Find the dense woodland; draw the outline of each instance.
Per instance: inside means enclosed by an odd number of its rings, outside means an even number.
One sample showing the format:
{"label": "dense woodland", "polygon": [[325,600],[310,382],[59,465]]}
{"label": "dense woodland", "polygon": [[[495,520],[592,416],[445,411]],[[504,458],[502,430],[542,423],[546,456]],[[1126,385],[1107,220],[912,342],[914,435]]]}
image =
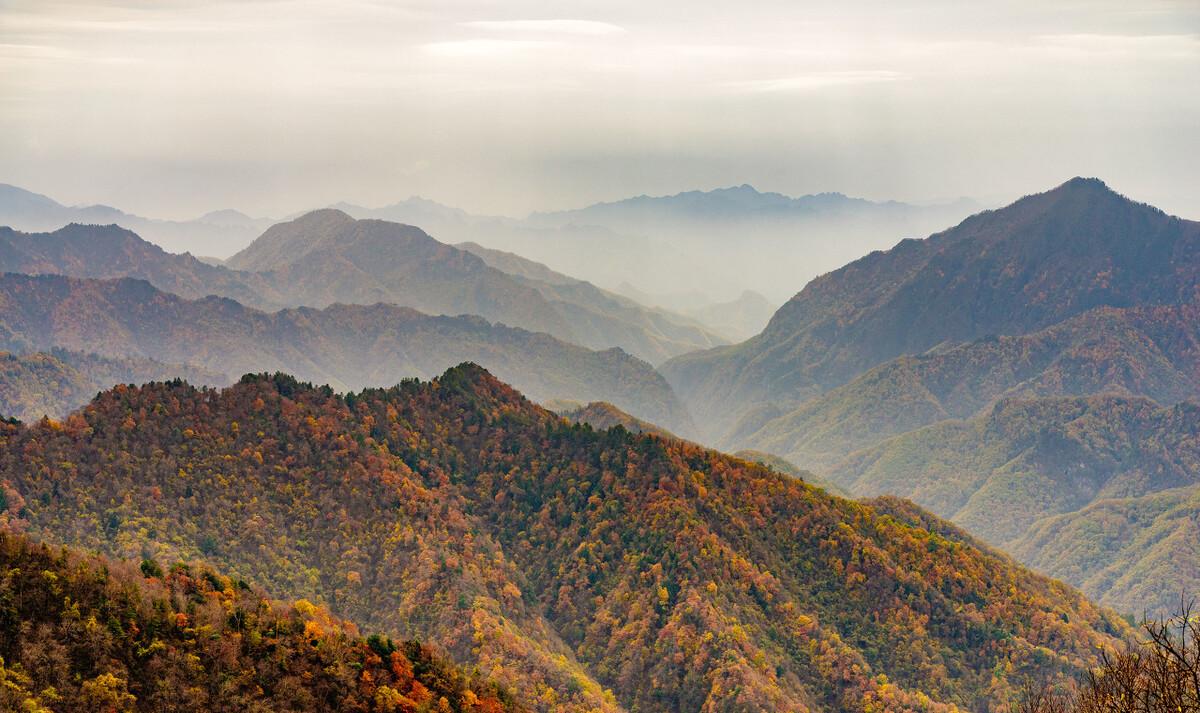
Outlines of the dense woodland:
{"label": "dense woodland", "polygon": [[66,420],[5,425],[0,450],[6,527],[131,558],[168,562],[200,558],[280,596],[318,602],[369,630],[429,641],[540,710],[874,710],[879,708],[1005,710],[1027,677],[1072,680],[1130,635],[1126,624],[1063,585],[1030,573],[1007,558],[886,511],[839,498],[760,466],[680,441],[574,425],[533,405],[476,366],[463,365],[428,383],[415,382],[343,396],[281,376],[253,376],[226,390],[199,390],[180,382],[114,388]]}
{"label": "dense woodland", "polygon": [[415,641],[397,643],[377,635],[361,638],[356,627],[303,599],[287,605],[271,600],[264,592],[200,564],[114,561],[67,548],[49,547],[0,530],[0,710],[27,713],[217,711],[291,712],[317,711],[497,713],[517,709],[506,692],[466,674],[427,647]]}

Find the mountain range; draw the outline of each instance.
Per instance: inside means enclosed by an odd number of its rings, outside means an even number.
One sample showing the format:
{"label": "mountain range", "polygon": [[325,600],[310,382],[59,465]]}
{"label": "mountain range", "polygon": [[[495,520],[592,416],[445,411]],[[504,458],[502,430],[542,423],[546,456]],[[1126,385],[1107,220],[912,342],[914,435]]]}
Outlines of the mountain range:
{"label": "mountain range", "polygon": [[714,304],[735,300],[747,289],[780,301],[794,293],[796,286],[871,250],[890,246],[905,236],[927,234],[978,209],[977,204],[966,200],[920,206],[891,201],[875,202],[829,193],[794,198],[744,185],[707,191],[690,191],[668,196],[641,196],[564,211],[536,213],[521,219],[477,216],[423,199],[410,199],[377,209],[347,204],[336,206],[355,217],[383,219],[416,224],[451,242],[474,242],[490,248],[513,252],[600,285],[613,286],[628,283],[647,293],[699,292]]}
{"label": "mountain range", "polygon": [[596,350],[617,346],[654,362],[694,349],[725,342],[692,319],[645,307],[541,267],[547,280],[525,276],[531,268],[504,261],[517,275],[497,269],[472,253],[437,241],[416,227],[380,221],[357,221],[338,211],[325,209],[273,226],[225,265],[210,265],[191,256],[168,253],[120,226],[69,225],[50,233],[29,234],[0,227],[0,270],[33,274],[57,274],[96,278],[135,277],[145,279],[160,289],[193,299],[217,294],[266,311],[288,306],[325,307],[336,303],[353,304],[395,303],[433,314],[475,314],[516,327],[544,332]]}
{"label": "mountain range", "polygon": [[1192,535],[1196,404],[1200,399],[1200,226],[1120,196],[1095,179],[1074,179],[1055,189],[970,218],[954,228],[868,256],[812,282],[777,312],[764,332],[743,343],[678,357],[660,368],[696,416],[701,435],[730,450],[749,448],[784,457],[855,496],[899,495],[908,498],[1108,604],[1130,613],[1172,611],[1181,592],[1200,587],[1200,571],[1191,565],[1197,541]]}
{"label": "mountain range", "polygon": [[265,218],[254,218],[230,209],[212,211],[195,219],[179,221],[147,218],[102,205],[76,207],[66,206],[48,197],[10,185],[0,184],[0,225],[28,232],[47,232],[71,223],[90,224],[119,224],[146,237],[150,241],[170,252],[225,258],[246,245],[275,221]]}
{"label": "mountain range", "polygon": [[475,316],[435,317],[396,305],[335,305],[322,309],[303,307],[266,313],[219,296],[190,300],[158,290],[145,281],[132,279],[100,280],[70,278],[57,275],[32,276],[11,274],[0,275],[0,348],[22,353],[55,348],[91,352],[110,358],[136,357],[223,373],[244,373],[259,369],[279,369],[344,390],[398,382],[413,376],[429,376],[465,358],[485,363],[539,400],[561,398],[583,401],[607,399],[636,414],[685,433],[695,429],[664,379],[648,364],[616,349],[595,352],[542,334],[496,324]]}
{"label": "mountain range", "polygon": [[1193,304],[1135,308],[1096,308],[1042,330],[1015,336],[991,337],[937,348],[927,353],[896,358],[789,411],[767,405],[750,412],[725,439],[726,444],[744,444],[783,455],[810,468],[830,468],[852,451],[876,444],[888,438],[947,419],[966,418],[978,414],[1002,399],[1107,394],[1147,397],[1166,405],[1200,397],[1200,310]]}
{"label": "mountain range", "polygon": [[909,503],[884,500],[868,505],[838,498],[770,469],[674,439],[574,425],[534,405],[475,365],[461,365],[433,380],[343,395],[281,375],[250,375],[224,390],[198,390],[180,381],[111,389],[61,422],[0,425],[0,472],[6,525],[50,542],[69,542],[114,556],[160,562],[203,560],[279,596],[320,603],[368,630],[428,642],[537,710],[877,710],[880,706],[929,711],[1003,711],[1028,677],[1064,682],[1080,674],[1131,635],[1124,621],[1062,584],[1032,573]]}
{"label": "mountain range", "polygon": [[1184,220],[1118,195],[1097,179],[1075,178],[1051,191],[1026,197],[1002,209],[982,212],[924,240],[905,240],[890,251],[873,253],[809,283],[780,309],[763,332],[744,343],[676,357],[661,368],[710,437],[719,438],[752,408],[769,404],[786,411],[887,361],[906,354],[920,354],[938,346],[996,335],[1026,334],[1100,306],[1121,307],[1191,303],[1200,289],[1200,223]]}
{"label": "mountain range", "polygon": [[[1179,507],[1200,489],[1200,403],[1186,402],[1167,408],[1145,398],[1102,396],[1003,400],[984,414],[968,420],[949,420],[904,434],[854,453],[824,474],[832,481],[857,496],[889,494],[910,498],[1054,576],[1075,583],[1100,602],[1134,614],[1169,611],[1178,606],[1180,594],[1200,585],[1200,570],[1193,555],[1200,547],[1200,540],[1193,537],[1196,512],[1180,520]],[[1114,506],[1139,513],[1118,527],[1084,527],[1085,521],[1098,525]],[[1162,528],[1160,520],[1170,511],[1188,535],[1172,542],[1165,538],[1175,528]]]}

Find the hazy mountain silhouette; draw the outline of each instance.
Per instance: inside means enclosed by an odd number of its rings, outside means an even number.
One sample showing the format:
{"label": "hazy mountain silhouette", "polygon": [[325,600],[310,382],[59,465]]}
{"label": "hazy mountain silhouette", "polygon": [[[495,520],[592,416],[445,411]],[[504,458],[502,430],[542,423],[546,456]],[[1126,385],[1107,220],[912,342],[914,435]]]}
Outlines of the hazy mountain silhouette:
{"label": "hazy mountain silhouette", "polygon": [[260,312],[226,298],[186,299],[160,291],[140,279],[98,280],[7,274],[0,277],[0,348],[26,353],[58,347],[113,357],[142,357],[168,363],[188,364],[223,373],[244,373],[255,370],[284,370],[343,389],[393,384],[412,376],[429,376],[452,364],[468,359],[487,365],[540,399],[608,400],[637,415],[683,433],[693,430],[686,413],[663,378],[648,364],[617,349],[593,351],[558,340],[548,335],[489,323],[478,316],[436,317],[393,305],[334,305],[324,309],[298,308],[271,313]]}
{"label": "hazy mountain silhouette", "polygon": [[711,435],[725,431],[751,408],[768,402],[787,408],[846,382],[874,366],[902,354],[918,354],[942,343],[972,340],[991,334],[1021,334],[1039,329],[1095,307],[1173,304],[1195,300],[1200,279],[1200,224],[1176,218],[1112,192],[1100,180],[1076,178],[1047,193],[1028,196],[1004,208],[975,215],[955,227],[922,240],[908,240],[886,252],[874,253],[813,281],[776,312],[765,331],[744,343],[679,357],[662,366],[666,375]]}

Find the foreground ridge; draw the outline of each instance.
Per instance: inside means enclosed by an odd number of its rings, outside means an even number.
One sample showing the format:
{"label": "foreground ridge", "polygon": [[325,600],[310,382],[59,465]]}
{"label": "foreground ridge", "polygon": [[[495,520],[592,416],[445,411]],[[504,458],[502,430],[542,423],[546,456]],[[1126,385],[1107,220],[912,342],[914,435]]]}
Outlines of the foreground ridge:
{"label": "foreground ridge", "polygon": [[1128,626],[1070,589],[944,531],[933,516],[912,517],[835,497],[769,469],[671,438],[572,425],[535,405],[476,365],[464,364],[433,380],[343,395],[281,375],[253,375],[224,390],[198,390],[178,381],[112,389],[62,422],[2,426],[0,476],[5,495],[4,523],[52,541],[77,542],[112,554],[161,560],[203,558],[281,595],[320,602],[365,628],[434,642],[538,710],[872,710],[882,706],[920,710],[1005,710],[1025,678],[1072,679],[1129,636]]}

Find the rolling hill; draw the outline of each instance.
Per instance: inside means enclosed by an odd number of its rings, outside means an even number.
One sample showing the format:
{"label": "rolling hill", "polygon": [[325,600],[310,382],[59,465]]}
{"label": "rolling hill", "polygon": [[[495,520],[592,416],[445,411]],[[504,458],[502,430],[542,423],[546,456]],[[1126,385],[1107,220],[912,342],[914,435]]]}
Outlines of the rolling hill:
{"label": "rolling hill", "polygon": [[257,311],[223,297],[188,300],[158,290],[140,279],[98,280],[8,274],[0,276],[0,348],[20,353],[58,348],[92,352],[111,358],[136,357],[172,364],[186,364],[221,373],[244,373],[261,369],[285,370],[344,389],[391,384],[412,376],[429,376],[467,358],[487,365],[540,400],[563,398],[581,401],[608,400],[637,415],[685,433],[693,429],[687,415],[662,377],[648,364],[617,349],[594,351],[560,341],[548,335],[489,323],[478,316],[432,317],[408,308],[385,305],[334,305],[323,309],[299,308],[270,313]]}
{"label": "rolling hill", "polygon": [[1017,335],[1036,331],[1100,306],[1124,307],[1181,304],[1196,300],[1200,283],[1200,223],[1183,220],[1118,195],[1096,179],[1075,178],[1050,191],[1026,197],[1006,207],[974,215],[957,226],[922,240],[906,240],[887,252],[876,252],[811,282],[777,312],[763,333],[740,344],[682,356],[665,363],[662,369],[709,437],[719,437],[755,408],[771,405],[785,412],[897,356],[920,354],[938,346],[998,335]]}
{"label": "rolling hill", "polygon": [[1071,679],[1096,662],[1098,651],[1128,637],[1128,626],[1066,586],[1029,572],[1002,555],[969,543],[931,515],[846,501],[757,465],[672,439],[576,426],[535,406],[476,366],[463,364],[430,383],[414,382],[342,396],[283,376],[248,376],[225,390],[197,390],[179,381],[113,389],[62,422],[0,426],[0,482],[4,482],[4,519],[38,537],[100,549],[112,555],[168,561],[201,558],[284,597],[311,599],[369,629],[432,642],[539,710],[954,710],[1004,710],[1027,676]]}
{"label": "rolling hill", "polygon": [[416,641],[397,644],[384,637],[360,638],[356,627],[303,600],[287,605],[268,599],[266,593],[200,564],[175,563],[166,571],[152,559],[143,559],[140,566],[69,549],[48,547],[7,531],[0,531],[0,706],[0,710],[31,713],[65,713],[69,711],[204,712],[214,711],[388,713],[446,704],[444,710],[483,713],[517,710],[508,693],[470,676]]}

